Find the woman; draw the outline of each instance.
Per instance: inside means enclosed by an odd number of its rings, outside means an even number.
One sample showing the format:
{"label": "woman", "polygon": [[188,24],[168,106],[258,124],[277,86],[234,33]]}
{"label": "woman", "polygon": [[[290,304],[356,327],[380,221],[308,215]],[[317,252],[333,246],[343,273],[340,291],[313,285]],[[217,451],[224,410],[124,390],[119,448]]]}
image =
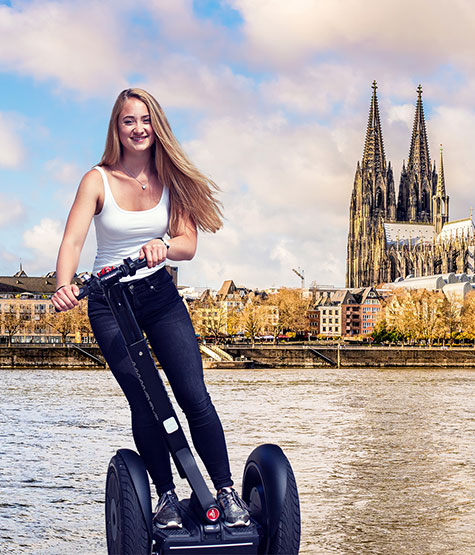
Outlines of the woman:
{"label": "woman", "polygon": [[[177,401],[187,417],[194,445],[206,468],[217,491],[217,500],[223,510],[225,521],[229,526],[249,525],[249,513],[233,488],[225,440],[221,423],[204,384],[201,358],[194,331],[186,308],[165,268],[165,260],[188,260],[194,257],[197,241],[197,229],[215,233],[222,225],[220,206],[214,195],[217,186],[193,166],[180,147],[158,102],[146,91],[133,88],[120,93],[111,115],[104,154],[100,163],[83,177],[68,218],[57,261],[57,289],[51,301],[60,312],[77,306],[78,287],[70,283],[77,269],[81,252],[92,218],[96,226],[97,250],[93,271],[122,262],[125,257],[146,257],[147,266],[131,278],[123,279],[123,284],[139,324],[145,332],[174,392]],[[122,338],[105,299],[100,293],[89,296],[88,312],[93,332],[107,362],[128,400],[131,411],[133,436],[138,450],[144,460],[159,497],[154,522],[159,528],[181,527],[182,523],[173,481],[168,450],[131,365]],[[169,235],[169,242],[162,237]]]}

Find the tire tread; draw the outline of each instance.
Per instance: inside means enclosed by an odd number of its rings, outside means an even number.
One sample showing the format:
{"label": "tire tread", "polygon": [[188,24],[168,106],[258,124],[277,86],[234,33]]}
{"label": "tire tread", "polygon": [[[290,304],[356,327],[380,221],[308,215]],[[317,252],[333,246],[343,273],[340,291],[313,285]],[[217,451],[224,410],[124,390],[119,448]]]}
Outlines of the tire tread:
{"label": "tire tread", "polygon": [[[116,455],[115,466],[118,476],[117,476],[120,487],[120,505],[118,518],[121,518],[121,550],[120,555],[147,555],[151,552],[151,548],[147,526],[144,520],[138,499],[125,463],[120,455]],[[119,555],[111,552],[110,550],[108,555]]]}
{"label": "tire tread", "polygon": [[300,543],[301,526],[300,517],[299,499],[296,481],[289,461],[286,458],[287,484],[282,514],[276,531],[271,539],[269,547],[268,553],[272,555],[298,555]]}

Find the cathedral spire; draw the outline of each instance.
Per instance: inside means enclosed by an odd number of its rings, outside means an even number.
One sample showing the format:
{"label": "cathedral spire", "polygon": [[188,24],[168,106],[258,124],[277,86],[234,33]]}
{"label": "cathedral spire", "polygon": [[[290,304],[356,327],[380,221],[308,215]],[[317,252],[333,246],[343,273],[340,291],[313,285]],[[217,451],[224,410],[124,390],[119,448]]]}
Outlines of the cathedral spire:
{"label": "cathedral spire", "polygon": [[436,195],[440,197],[446,197],[445,182],[444,170],[443,161],[443,152],[442,143],[440,146],[440,161],[438,177]]}
{"label": "cathedral spire", "polygon": [[401,175],[398,199],[397,216],[398,221],[409,221],[415,223],[424,223],[432,221],[432,207],[431,199],[436,190],[437,177],[432,170],[431,165],[422,99],[422,88],[420,84],[417,89],[417,101],[408,162],[404,172],[404,165]]}
{"label": "cathedral spire", "polygon": [[431,176],[431,167],[424,113],[422,99],[422,87],[420,84],[417,89],[418,99],[417,97],[416,112],[414,122],[409,156],[408,167],[409,170],[413,169],[421,176]]}
{"label": "cathedral spire", "polygon": [[362,162],[357,164],[350,204],[350,215],[347,251],[347,287],[365,287],[376,283],[380,283],[386,279],[385,269],[378,262],[383,243],[384,234],[383,221],[395,221],[396,205],[393,171],[390,163],[386,164],[377,95],[377,86],[375,80],[372,84],[372,94],[368,121],[365,138]]}
{"label": "cathedral spire", "polygon": [[440,233],[445,223],[448,222],[449,214],[449,198],[446,193],[443,160],[443,152],[442,145],[440,145],[440,164],[437,182],[436,193],[433,197],[432,203],[433,223],[435,226],[435,230],[438,235]]}
{"label": "cathedral spire", "polygon": [[372,96],[365,142],[362,162],[362,166],[366,169],[373,168],[376,173],[384,173],[386,170],[386,165],[383,140],[382,135],[378,101],[376,92],[377,88],[376,81],[373,81],[372,87],[373,91]]}

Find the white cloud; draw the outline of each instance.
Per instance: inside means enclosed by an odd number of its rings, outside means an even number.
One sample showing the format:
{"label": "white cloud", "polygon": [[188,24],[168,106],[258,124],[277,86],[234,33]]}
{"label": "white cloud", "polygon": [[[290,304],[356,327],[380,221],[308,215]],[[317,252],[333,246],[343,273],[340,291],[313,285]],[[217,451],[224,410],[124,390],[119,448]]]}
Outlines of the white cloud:
{"label": "white cloud", "polygon": [[9,194],[0,193],[0,227],[20,222],[24,215],[25,211],[24,207],[21,201],[17,198]]}
{"label": "white cloud", "polygon": [[[192,0],[145,0],[115,2],[34,0],[15,2],[12,7],[0,6],[1,69],[51,81],[60,88],[86,95],[100,95],[125,85],[127,74],[134,71],[165,108],[183,110],[190,119],[179,119],[184,135],[192,138],[184,145],[194,161],[221,185],[226,218],[224,229],[215,236],[201,236],[198,259],[182,265],[180,282],[220,285],[223,279],[235,279],[238,283],[263,286],[300,283],[290,268],[299,266],[305,269],[307,282],[344,283],[348,208],[356,163],[361,157],[373,79],[377,79],[386,155],[393,164],[397,188],[403,158],[407,159],[416,99],[415,89],[420,80],[424,87],[424,103],[430,107],[427,125],[432,154],[438,164],[438,143],[444,143],[447,189],[451,199],[451,217],[464,217],[463,210],[472,203],[471,167],[474,121],[475,78],[473,63],[475,12],[467,1],[375,2],[307,0],[228,0],[244,16],[242,30],[231,30],[194,17]],[[45,259],[49,270],[54,263],[62,229],[56,220],[45,220],[25,233],[25,245],[34,253],[38,269]],[[26,157],[18,131],[11,132],[11,119],[4,125],[0,119],[0,163],[16,166]],[[72,155],[66,159],[54,158],[44,166],[57,182],[76,185],[81,174]],[[81,269],[91,267],[94,248],[92,239],[87,240]],[[63,188],[60,198],[70,204],[73,189]],[[147,26],[140,23],[140,18],[149,17]]]}
{"label": "white cloud", "polygon": [[230,0],[231,5],[240,11],[244,20],[243,31],[246,38],[247,58],[279,67],[287,67],[319,55],[331,55],[344,53],[349,58],[372,61],[385,60],[387,64],[403,62],[408,70],[416,63],[424,62],[427,69],[441,63],[462,61],[469,66],[473,66],[473,58],[475,13],[471,2],[464,0],[454,0],[450,3],[443,0],[401,0],[397,2],[374,0],[342,0],[334,3],[323,0],[295,0],[291,2],[284,0]]}
{"label": "white cloud", "polygon": [[60,243],[62,238],[63,226],[61,220],[54,220],[50,218],[42,218],[40,223],[23,232],[23,242],[25,247],[29,249],[34,253],[35,261],[32,265],[32,268],[43,267],[51,268],[54,267]]}
{"label": "white cloud", "polygon": [[[41,275],[54,269],[56,265],[56,261],[64,230],[64,222],[58,219],[46,218],[42,218],[39,223],[28,229],[23,232],[23,246],[29,251],[24,258],[26,260],[25,267],[28,266],[28,272],[31,276],[32,274]],[[78,268],[78,272],[91,270],[96,249],[94,233],[91,228],[83,247]]]}
{"label": "white cloud", "polygon": [[83,173],[77,164],[73,162],[66,162],[58,158],[57,158],[46,161],[45,168],[51,174],[54,179],[62,184],[69,185],[73,184],[75,188]]}
{"label": "white cloud", "polygon": [[[271,284],[293,283],[292,267],[298,266],[305,267],[309,280],[339,283],[344,280],[344,263],[337,267],[333,253],[345,248],[347,228],[347,213],[355,162],[351,157],[342,158],[340,141],[333,131],[318,125],[293,125],[281,115],[277,114],[267,119],[254,117],[242,119],[228,117],[208,121],[201,130],[201,136],[185,145],[195,163],[209,174],[224,189],[221,197],[225,210],[225,229],[215,237],[206,237],[201,241],[199,257],[219,262],[219,266],[207,264],[200,267],[208,284],[218,285],[225,279],[234,279],[238,282],[261,287]],[[361,134],[356,138],[361,142]]]}
{"label": "white cloud", "polygon": [[473,131],[475,127],[475,114],[473,110],[468,110],[462,107],[452,106],[438,106],[430,121],[432,145],[431,151],[433,157],[439,166],[439,144],[443,143],[444,169],[447,193],[450,198],[450,219],[457,219],[468,217],[470,213],[470,206],[475,207],[473,168],[471,167],[473,159]]}
{"label": "white cloud", "polygon": [[0,67],[4,70],[30,76],[40,80],[54,79],[63,88],[71,89],[86,94],[115,90],[125,84],[124,75],[132,66],[129,50],[121,39],[120,27],[118,21],[121,12],[117,4],[105,1],[100,3],[89,0],[78,2],[61,2],[37,0],[30,2],[15,2],[12,7],[0,5],[0,36],[2,36],[2,47],[0,51]]}
{"label": "white cloud", "polygon": [[24,146],[19,132],[24,126],[24,118],[18,114],[0,112],[0,167],[9,168],[18,168],[26,156],[26,150]]}
{"label": "white cloud", "polygon": [[252,80],[241,75],[235,74],[225,65],[212,66],[190,55],[171,54],[155,62],[151,62],[151,70],[148,79],[140,86],[152,92],[163,106],[193,110],[205,113],[236,113],[253,109],[255,101],[254,84]]}

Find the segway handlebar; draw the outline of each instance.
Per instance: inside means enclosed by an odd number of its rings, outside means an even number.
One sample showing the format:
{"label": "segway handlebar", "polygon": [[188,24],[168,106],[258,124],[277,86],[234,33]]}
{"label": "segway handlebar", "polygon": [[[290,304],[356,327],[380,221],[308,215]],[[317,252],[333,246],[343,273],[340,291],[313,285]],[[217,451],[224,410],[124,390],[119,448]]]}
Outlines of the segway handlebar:
{"label": "segway handlebar", "polygon": [[79,290],[77,298],[79,300],[87,296],[94,291],[102,291],[109,288],[120,280],[121,278],[135,275],[138,270],[147,266],[147,262],[146,258],[140,259],[141,258],[131,259],[130,257],[123,260],[123,263],[117,267],[105,267],[98,272],[97,276],[86,274],[83,279],[84,284]]}

